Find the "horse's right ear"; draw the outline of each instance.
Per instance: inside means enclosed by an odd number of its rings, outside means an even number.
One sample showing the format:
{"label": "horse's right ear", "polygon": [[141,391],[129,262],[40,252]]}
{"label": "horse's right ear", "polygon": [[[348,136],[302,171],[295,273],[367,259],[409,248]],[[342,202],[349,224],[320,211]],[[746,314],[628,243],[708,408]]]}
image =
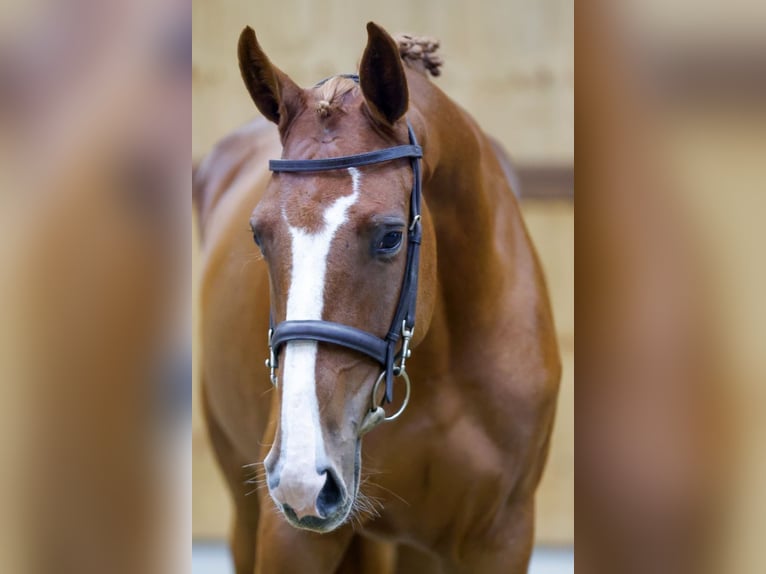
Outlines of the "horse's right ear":
{"label": "horse's right ear", "polygon": [[238,44],[238,57],[241,74],[248,91],[258,109],[266,118],[275,123],[283,130],[289,121],[291,115],[295,114],[302,102],[302,90],[285,74],[270,62],[257,41],[254,30],[248,26],[241,33]]}

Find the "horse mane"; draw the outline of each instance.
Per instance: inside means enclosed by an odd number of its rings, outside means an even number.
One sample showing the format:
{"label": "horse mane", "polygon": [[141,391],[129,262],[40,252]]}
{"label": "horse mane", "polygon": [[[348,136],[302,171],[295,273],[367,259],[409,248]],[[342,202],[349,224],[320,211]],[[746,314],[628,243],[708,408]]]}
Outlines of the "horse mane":
{"label": "horse mane", "polygon": [[410,68],[421,72],[425,75],[430,74],[435,77],[441,74],[441,67],[444,62],[442,57],[436,53],[440,46],[439,40],[431,37],[423,36],[414,36],[407,34],[398,34],[394,38],[399,47],[400,54],[403,60]]}

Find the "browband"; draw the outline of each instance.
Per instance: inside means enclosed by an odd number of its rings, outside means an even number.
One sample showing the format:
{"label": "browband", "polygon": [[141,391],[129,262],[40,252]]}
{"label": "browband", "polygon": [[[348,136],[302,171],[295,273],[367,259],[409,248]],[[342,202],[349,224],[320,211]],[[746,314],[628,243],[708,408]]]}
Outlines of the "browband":
{"label": "browband", "polygon": [[352,155],[331,158],[311,160],[288,160],[282,159],[269,161],[269,170],[276,172],[307,172],[332,170],[369,165],[407,157],[422,158],[422,148],[418,145],[403,145],[380,150]]}

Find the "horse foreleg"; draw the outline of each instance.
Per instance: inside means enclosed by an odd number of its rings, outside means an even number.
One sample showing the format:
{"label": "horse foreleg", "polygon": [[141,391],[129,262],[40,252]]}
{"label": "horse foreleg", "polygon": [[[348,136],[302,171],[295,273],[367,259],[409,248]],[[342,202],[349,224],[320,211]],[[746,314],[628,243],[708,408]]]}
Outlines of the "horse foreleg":
{"label": "horse foreleg", "polygon": [[298,574],[302,573],[321,574],[335,574],[349,548],[354,533],[349,525],[332,532],[321,534],[295,528],[289,524],[283,516],[274,509],[273,511],[265,510],[260,517],[257,534],[255,574]]}
{"label": "horse foreleg", "polygon": [[259,509],[258,497],[251,491],[256,488],[245,484],[246,477],[243,468],[244,461],[235,450],[224,432],[217,423],[209,408],[203,381],[202,392],[202,405],[205,416],[208,433],[216,459],[226,479],[233,504],[234,515],[230,539],[230,545],[236,574],[253,574],[255,566],[255,549]]}
{"label": "horse foreleg", "polygon": [[505,574],[526,574],[533,546],[534,536],[534,502],[531,496],[528,500],[516,502],[509,510],[503,523],[496,526],[492,531],[476,537],[467,544],[461,546],[459,551],[449,553],[443,560],[444,574],[495,574],[501,572]]}
{"label": "horse foreleg", "polygon": [[443,574],[443,570],[439,558],[436,556],[406,545],[399,545],[397,548],[396,565],[395,574]]}
{"label": "horse foreleg", "polygon": [[[372,539],[359,534],[355,534],[345,554],[342,563],[334,574],[392,574],[396,573],[395,564],[396,555],[394,544]],[[421,574],[427,574],[427,572],[422,572]]]}

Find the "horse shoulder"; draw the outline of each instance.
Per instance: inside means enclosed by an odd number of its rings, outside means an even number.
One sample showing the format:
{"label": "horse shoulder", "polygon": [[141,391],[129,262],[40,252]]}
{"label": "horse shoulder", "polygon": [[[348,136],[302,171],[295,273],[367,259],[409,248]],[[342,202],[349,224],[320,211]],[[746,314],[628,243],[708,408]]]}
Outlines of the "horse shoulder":
{"label": "horse shoulder", "polygon": [[220,140],[193,170],[193,203],[199,219],[199,224],[204,236],[210,217],[224,197],[230,194],[236,183],[237,179],[250,172],[264,170],[268,159],[278,157],[281,148],[276,128],[263,118],[256,118]]}
{"label": "horse shoulder", "polygon": [[[266,268],[255,246],[248,226],[251,213],[265,189],[269,174],[266,160],[278,156],[280,150],[278,138],[271,128],[256,120],[223,139],[201,163],[195,175],[195,199],[202,234],[200,292],[201,328],[204,353],[201,367],[207,390],[210,410],[226,429],[228,435],[242,442],[243,437],[256,437],[236,446],[251,457],[259,450],[251,442],[263,435],[268,400],[263,399],[270,387],[261,355],[252,349],[265,349],[267,321],[268,279]],[[227,337],[221,339],[219,325],[226,325]],[[238,341],[239,345],[231,346],[230,341]]]}

